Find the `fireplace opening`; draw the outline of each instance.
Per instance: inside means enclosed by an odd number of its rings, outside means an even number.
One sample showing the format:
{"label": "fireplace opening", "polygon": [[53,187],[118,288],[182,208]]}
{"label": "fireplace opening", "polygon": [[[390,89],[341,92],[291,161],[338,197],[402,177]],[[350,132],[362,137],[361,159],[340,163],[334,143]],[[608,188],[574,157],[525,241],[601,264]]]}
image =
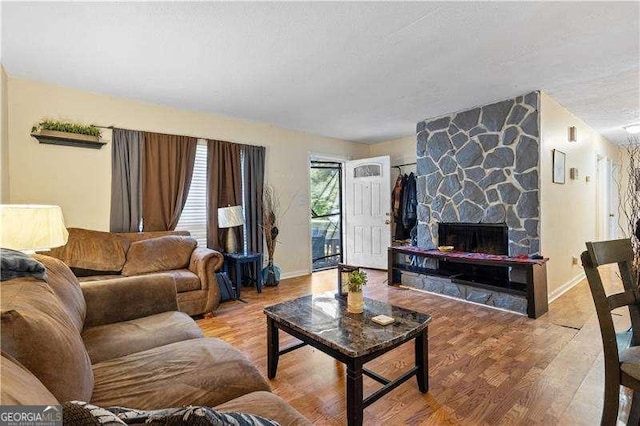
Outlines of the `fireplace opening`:
{"label": "fireplace opening", "polygon": [[[455,251],[503,255],[508,255],[508,228],[506,224],[449,223],[439,223],[438,228],[438,245],[453,246]],[[440,273],[450,276],[452,280],[460,282],[479,283],[490,283],[494,286],[521,291],[521,284],[511,282],[509,278],[509,268],[497,266],[469,264],[450,262],[440,262],[439,269]]]}
{"label": "fireplace opening", "polygon": [[508,255],[508,228],[506,223],[496,224],[456,223],[440,223],[438,226],[438,237],[439,245],[453,246],[455,251],[504,255]]}

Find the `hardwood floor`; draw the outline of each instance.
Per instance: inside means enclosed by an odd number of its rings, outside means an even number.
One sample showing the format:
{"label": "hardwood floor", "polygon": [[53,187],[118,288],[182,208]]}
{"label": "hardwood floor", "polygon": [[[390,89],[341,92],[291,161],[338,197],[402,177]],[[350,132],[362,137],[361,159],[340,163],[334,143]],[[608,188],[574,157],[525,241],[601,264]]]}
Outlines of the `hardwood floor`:
{"label": "hardwood floor", "polygon": [[[550,304],[550,312],[537,320],[432,294],[386,286],[385,272],[369,271],[369,284],[365,289],[365,296],[429,314],[433,317],[429,330],[429,356],[430,392],[420,394],[414,379],[407,382],[364,410],[364,425],[451,425],[515,425],[519,424],[570,425],[599,425],[603,395],[603,362],[599,327],[586,280]],[[244,352],[266,377],[266,320],[262,311],[264,306],[308,294],[336,290],[336,270],[331,270],[281,282],[278,287],[265,288],[261,294],[250,288],[243,289],[242,296],[250,303],[224,302],[214,315],[197,321],[207,336],[223,339]],[[270,384],[275,392],[317,425],[345,425],[345,367],[340,363],[311,347],[304,347],[280,357],[277,376]],[[397,377],[413,364],[413,343],[408,343],[366,365],[389,379]],[[380,385],[365,376],[364,388],[365,396],[373,392]],[[628,328],[628,317],[622,312],[616,319],[616,326],[621,330]],[[610,290],[619,288],[612,270],[605,273]],[[627,419],[629,397],[625,394],[623,408],[619,418]],[[295,339],[281,332],[281,344],[294,343]]]}

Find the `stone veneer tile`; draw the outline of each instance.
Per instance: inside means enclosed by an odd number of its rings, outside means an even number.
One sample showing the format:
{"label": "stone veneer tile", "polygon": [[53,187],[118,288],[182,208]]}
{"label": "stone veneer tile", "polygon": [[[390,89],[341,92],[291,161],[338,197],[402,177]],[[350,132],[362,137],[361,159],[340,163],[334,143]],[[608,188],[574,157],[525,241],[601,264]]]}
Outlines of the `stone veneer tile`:
{"label": "stone veneer tile", "polygon": [[533,253],[539,251],[539,92],[533,92],[522,96],[417,123],[417,148],[418,200],[423,204],[420,209],[420,224],[418,228],[418,246],[432,248],[437,246],[437,222],[442,221],[501,223],[506,222],[515,240],[510,240],[510,254]]}

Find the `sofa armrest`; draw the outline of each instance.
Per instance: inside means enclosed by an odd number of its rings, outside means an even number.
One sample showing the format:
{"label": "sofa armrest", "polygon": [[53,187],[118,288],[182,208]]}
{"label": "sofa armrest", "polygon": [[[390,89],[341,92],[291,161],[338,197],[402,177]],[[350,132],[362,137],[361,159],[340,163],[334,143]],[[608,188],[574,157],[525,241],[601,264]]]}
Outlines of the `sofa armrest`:
{"label": "sofa armrest", "polygon": [[218,251],[202,247],[196,247],[192,253],[189,265],[189,270],[199,276],[201,272],[203,273],[208,270],[214,272],[222,267],[224,260],[223,255]]}
{"label": "sofa armrest", "polygon": [[218,270],[222,267],[224,260],[223,255],[219,252],[208,248],[200,247],[196,247],[191,256],[188,269],[199,277],[201,284],[201,289],[207,293],[207,303],[204,312],[210,312],[218,307],[220,300],[220,292],[215,273]]}
{"label": "sofa armrest", "polygon": [[118,278],[100,281],[91,281],[80,283],[86,303],[86,319],[83,327],[88,327],[125,321],[165,312],[178,310],[176,288],[174,280],[170,275],[154,274],[153,275]]}

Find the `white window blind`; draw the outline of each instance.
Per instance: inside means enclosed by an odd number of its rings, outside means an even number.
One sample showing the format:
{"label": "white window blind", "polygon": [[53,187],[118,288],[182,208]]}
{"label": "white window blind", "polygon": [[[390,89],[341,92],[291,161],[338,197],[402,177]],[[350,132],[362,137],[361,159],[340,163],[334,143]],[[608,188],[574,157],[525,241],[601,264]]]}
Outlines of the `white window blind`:
{"label": "white window blind", "polygon": [[199,140],[197,145],[194,169],[191,184],[186,202],[175,230],[185,230],[190,232],[192,236],[197,240],[199,246],[206,247],[207,239],[207,148],[206,141]]}

